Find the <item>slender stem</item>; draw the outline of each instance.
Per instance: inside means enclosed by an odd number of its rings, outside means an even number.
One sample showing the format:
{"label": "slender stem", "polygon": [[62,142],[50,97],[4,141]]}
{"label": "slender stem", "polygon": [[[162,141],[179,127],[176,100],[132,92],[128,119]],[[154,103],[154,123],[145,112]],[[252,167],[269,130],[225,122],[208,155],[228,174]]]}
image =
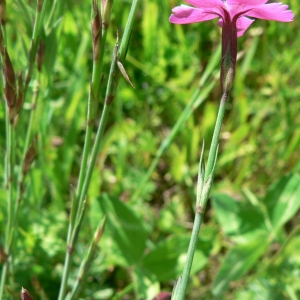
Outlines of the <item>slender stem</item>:
{"label": "slender stem", "polygon": [[103,135],[110,109],[110,105],[105,105],[102,114],[99,127],[97,133],[95,143],[92,151],[91,158],[86,175],[81,194],[79,200],[79,208],[78,212],[79,214],[77,218],[77,225],[72,232],[69,232],[68,242],[68,250],[66,256],[62,280],[61,287],[59,295],[58,300],[63,300],[65,296],[67,286],[67,282],[69,275],[71,261],[71,257],[76,243],[82,219],[84,213],[84,209],[80,209],[84,207],[84,202],[90,182],[92,174],[98,154]]}
{"label": "slender stem", "polygon": [[[103,109],[97,133],[95,142],[93,147],[90,161],[83,184],[81,192],[78,199],[78,204],[79,209],[75,210],[72,209],[72,214],[71,219],[73,219],[75,223],[73,229],[71,226],[69,227],[68,242],[68,250],[66,256],[61,286],[59,295],[58,300],[63,300],[65,296],[67,287],[67,283],[69,275],[71,261],[71,257],[76,243],[85,209],[84,201],[86,196],[95,164],[98,154],[103,135],[110,109],[111,104],[106,101]],[[112,66],[116,65],[116,57],[114,54],[114,59],[112,62]],[[110,73],[109,82],[112,80],[112,70]],[[114,69],[113,66],[111,69]]]}
{"label": "slender stem", "polygon": [[64,265],[63,273],[60,290],[58,298],[58,300],[63,300],[65,296],[67,288],[67,282],[68,280],[71,263],[71,253],[68,251],[66,251],[66,253]]}
{"label": "slender stem", "polygon": [[[63,277],[58,300],[63,300],[65,296],[70,268],[71,256],[76,244],[81,225],[85,211],[85,201],[92,175],[100,147],[110,108],[113,101],[118,83],[120,72],[118,73],[117,62],[125,59],[130,37],[130,35],[138,5],[141,0],[134,0],[132,4],[125,30],[120,47],[122,51],[118,48],[118,44],[116,44],[108,80],[104,105],[95,141],[88,166],[87,163],[90,141],[86,139],[86,150],[84,150],[83,167],[81,167],[81,173],[77,190],[77,194],[74,199],[71,215],[71,219],[68,236],[68,250],[66,254],[66,260],[64,266]],[[93,93],[93,89],[91,89],[91,93]],[[88,136],[87,139],[91,139]],[[85,171],[87,165],[87,171]]]}
{"label": "slender stem", "polygon": [[29,84],[30,83],[33,71],[33,68],[40,39],[41,27],[43,19],[44,19],[45,9],[42,9],[45,7],[47,0],[37,0],[37,5],[35,19],[32,36],[30,48],[26,73],[25,78],[24,95],[24,99],[26,99],[26,96]]}
{"label": "slender stem", "polygon": [[51,10],[47,21],[45,25],[45,28],[46,30],[49,29],[50,24],[54,15],[58,0],[54,0],[52,4]]}
{"label": "slender stem", "polygon": [[117,300],[124,299],[123,297],[134,289],[134,283],[130,283],[129,285],[125,287],[122,291],[118,292],[112,299],[113,300]]}
{"label": "slender stem", "polygon": [[[87,115],[87,119],[86,132],[84,146],[83,154],[78,182],[76,196],[77,194],[77,198],[80,197],[82,190],[87,168],[88,158],[90,151],[92,134],[99,102],[100,100],[100,88],[105,48],[108,29],[108,23],[102,27],[102,36],[99,55],[98,59],[93,61],[93,71],[91,85],[88,102]],[[77,206],[73,209],[77,210]],[[77,199],[73,199],[77,202]]]}
{"label": "slender stem", "polygon": [[181,280],[179,295],[177,299],[185,299],[186,290],[190,273],[197,244],[198,238],[199,233],[202,222],[202,217],[204,216],[196,212],[195,216],[193,228],[189,246],[187,255],[187,259],[185,265]]}
{"label": "slender stem", "polygon": [[104,217],[104,219],[100,221],[96,230],[94,234],[94,236],[91,242],[88,250],[85,257],[81,263],[75,284],[74,284],[71,292],[67,297],[66,299],[69,300],[77,299],[80,291],[81,290],[83,281],[86,279],[86,276],[89,269],[96,254],[97,248],[97,246],[103,234],[104,228],[106,221],[106,217]]}
{"label": "slender stem", "polygon": [[[190,242],[187,255],[187,260],[184,269],[180,284],[179,289],[176,300],[184,300],[185,298],[186,290],[194,256],[198,239],[198,237],[207,200],[206,198],[202,209],[200,211],[196,210],[195,218]],[[220,133],[224,115],[225,110],[225,106],[227,98],[227,94],[223,94],[221,99],[217,118],[215,126],[211,144],[207,164],[205,171],[204,180],[206,181],[213,171],[214,166],[216,158],[219,140]]]}
{"label": "slender stem", "polygon": [[[6,258],[2,270],[0,288],[0,299],[2,299],[4,291],[4,288],[8,270],[8,265],[11,261],[11,250],[13,242],[14,232],[14,228],[16,223],[18,210],[18,202],[14,206],[13,199],[13,189],[15,181],[13,172],[15,163],[15,133],[14,123],[10,120],[9,111],[7,107],[6,112],[6,186],[7,190],[8,212],[8,218],[6,231],[5,248],[5,252]],[[24,92],[24,98],[26,93],[27,88],[30,81],[33,65],[37,50],[42,17],[41,18],[41,13],[43,5],[46,1],[37,0],[37,4],[36,15],[33,32],[30,55],[29,56],[28,65],[25,83]],[[3,31],[2,36],[4,45],[6,45],[6,39],[5,28],[1,29]],[[27,148],[24,146],[24,153],[26,153]],[[19,172],[22,173],[22,168],[20,168]],[[4,66],[3,57],[2,62]]]}
{"label": "slender stem", "polygon": [[133,25],[137,11],[140,1],[141,0],[133,0],[128,18],[124,32],[120,46],[118,53],[119,60],[122,62],[125,60],[128,48],[129,42],[131,35],[131,30],[132,32]]}
{"label": "slender stem", "polygon": [[1,277],[0,292],[0,299],[2,299],[5,283],[7,276],[8,266],[11,253],[10,252],[10,248],[12,233],[14,215],[13,192],[13,182],[14,153],[13,149],[14,139],[14,134],[13,124],[10,123],[10,119],[8,107],[6,107],[6,158],[5,167],[6,165],[5,173],[5,177],[7,193],[7,220],[5,244],[4,250],[6,257],[3,265]]}
{"label": "slender stem", "polygon": [[96,137],[95,143],[92,151],[91,158],[87,171],[87,173],[85,179],[80,197],[80,201],[78,202],[82,203],[83,202],[85,197],[86,197],[87,192],[90,182],[92,174],[98,154],[102,139],[107,120],[109,113],[111,105],[109,105],[105,104],[103,110],[99,126]]}
{"label": "slender stem", "polygon": [[7,274],[8,267],[8,263],[7,261],[3,264],[1,276],[0,289],[0,299],[3,299],[4,288]]}
{"label": "slender stem", "polygon": [[[20,162],[18,178],[17,185],[17,189],[15,206],[14,219],[12,225],[14,229],[17,225],[17,218],[19,209],[23,194],[24,183],[25,175],[23,171],[24,166],[26,158],[26,154],[29,148],[30,142],[32,135],[32,127],[35,114],[36,110],[37,101],[39,88],[38,85],[36,85],[32,99],[31,108],[27,129],[25,141],[23,149],[22,157]],[[11,245],[13,242],[13,236],[11,239]]]}
{"label": "slender stem", "polygon": [[[108,115],[110,108],[114,98],[116,89],[118,85],[120,72],[117,67],[117,61],[121,61],[125,59],[128,46],[130,38],[130,35],[135,17],[140,0],[134,0],[132,4],[127,23],[125,29],[124,35],[121,42],[120,49],[116,43],[108,81],[104,106],[94,146],[92,152],[90,161],[80,194],[78,194],[79,198],[79,208],[83,207],[83,203],[85,199],[89,185],[96,159],[99,149]],[[78,209],[76,220],[79,220],[81,215],[83,214],[83,209]],[[75,236],[75,234],[72,235]]]}
{"label": "slender stem", "polygon": [[228,94],[224,93],[221,98],[219,109],[215,126],[211,144],[208,159],[206,168],[205,173],[205,178],[206,180],[211,173],[215,162],[215,161],[217,153],[217,150],[219,142],[219,138],[221,130],[221,128],[224,116],[226,103],[228,96]]}

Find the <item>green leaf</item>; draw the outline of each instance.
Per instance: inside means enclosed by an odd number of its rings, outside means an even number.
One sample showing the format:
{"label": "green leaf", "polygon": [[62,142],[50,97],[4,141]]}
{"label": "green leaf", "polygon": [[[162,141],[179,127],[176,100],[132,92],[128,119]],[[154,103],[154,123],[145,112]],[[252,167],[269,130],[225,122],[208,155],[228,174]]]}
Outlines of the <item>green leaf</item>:
{"label": "green leaf", "polygon": [[227,235],[231,236],[236,242],[240,242],[244,243],[256,239],[257,235],[266,232],[266,227],[263,215],[258,209],[257,207],[253,207],[250,203],[238,201],[224,194],[215,194],[213,198],[212,204],[214,208],[216,215],[218,221],[221,226],[221,228],[225,233]]}
{"label": "green leaf", "polygon": [[146,245],[146,239],[147,235],[144,227],[143,220],[139,218],[133,210],[129,206],[122,202],[116,199],[111,199],[106,195],[102,196],[100,202],[101,206],[104,212],[107,216],[107,228],[111,237],[112,237],[113,241],[117,246],[126,260],[129,266],[138,263],[145,249]]}
{"label": "green leaf", "polygon": [[[175,279],[182,273],[186,259],[186,256],[189,244],[190,239],[190,235],[180,236],[176,235],[168,238],[160,243],[151,251],[144,257],[143,264],[144,268],[155,274],[159,280],[163,281]],[[195,254],[191,273],[194,274],[203,268],[207,263],[208,251],[207,251],[210,246],[208,242],[204,242],[199,240]],[[206,253],[203,252],[206,250]]]}
{"label": "green leaf", "polygon": [[289,220],[293,217],[298,210],[300,206],[300,179],[299,175],[292,174],[283,177],[271,187],[264,200],[271,222],[275,230],[279,229],[282,226]]}
{"label": "green leaf", "polygon": [[213,294],[217,296],[220,295],[226,291],[231,281],[237,280],[243,276],[246,272],[250,270],[252,266],[256,263],[264,251],[268,248],[269,244],[268,237],[267,233],[263,234],[255,240],[248,243],[239,245],[230,250],[226,256],[224,261],[218,273],[214,282],[213,290]]}
{"label": "green leaf", "polygon": [[157,294],[159,293],[160,289],[160,285],[155,276],[149,272],[139,267],[134,269],[133,275],[135,288],[137,295],[137,299],[141,299],[150,300],[154,299]]}

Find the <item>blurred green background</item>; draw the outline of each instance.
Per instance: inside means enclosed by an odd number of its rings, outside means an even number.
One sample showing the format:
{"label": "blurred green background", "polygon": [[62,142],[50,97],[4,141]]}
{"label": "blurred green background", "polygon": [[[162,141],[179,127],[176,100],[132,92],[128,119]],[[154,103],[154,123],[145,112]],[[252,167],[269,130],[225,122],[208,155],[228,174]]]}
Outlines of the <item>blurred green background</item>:
{"label": "blurred green background", "polygon": [[[197,171],[202,141],[206,141],[205,153],[207,157],[220,97],[219,80],[219,60],[220,30],[216,20],[200,24],[175,25],[168,22],[172,8],[184,2],[174,0],[143,0],[140,6],[132,33],[130,45],[124,66],[135,88],[122,79],[109,117],[106,131],[89,192],[88,208],[73,263],[70,287],[76,278],[77,270],[98,222],[106,211],[108,223],[96,257],[85,283],[80,299],[151,299],[162,290],[171,291],[176,279],[181,273],[193,222]],[[291,0],[287,3],[296,15],[293,23],[280,23],[257,20],[239,41],[239,50],[235,83],[228,102],[221,138],[214,184],[201,232],[189,286],[187,299],[300,299],[300,244],[299,231],[300,181],[299,176],[300,112],[300,64],[299,1]],[[21,286],[27,287],[37,299],[55,299],[58,294],[64,259],[71,191],[77,181],[84,138],[86,111],[93,56],[90,27],[91,1],[58,1],[53,17],[44,26],[42,38],[45,45],[44,63],[40,75],[36,70],[25,104],[16,154],[20,156],[34,85],[39,85],[39,97],[32,131],[39,134],[38,156],[26,180],[26,190],[19,215],[18,239],[14,249],[14,274],[11,292],[16,298]],[[8,50],[16,72],[25,71],[35,9],[36,1],[7,1],[7,28]],[[102,92],[104,96],[113,47],[118,34],[122,36],[132,1],[115,0],[106,49]],[[136,201],[130,200],[160,147],[191,100],[195,100],[191,115],[176,134]],[[5,124],[5,104],[2,100],[0,115],[1,174],[4,173]],[[6,218],[6,193],[3,183],[0,195],[0,237],[3,244]],[[48,13],[54,2],[48,1]]]}

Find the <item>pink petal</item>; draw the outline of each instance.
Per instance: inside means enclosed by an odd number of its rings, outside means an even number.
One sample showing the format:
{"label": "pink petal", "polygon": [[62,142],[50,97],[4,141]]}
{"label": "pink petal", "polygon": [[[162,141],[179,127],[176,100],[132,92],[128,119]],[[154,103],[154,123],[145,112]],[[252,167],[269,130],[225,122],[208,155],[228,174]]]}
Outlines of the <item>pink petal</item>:
{"label": "pink petal", "polygon": [[196,7],[201,8],[212,8],[216,6],[221,6],[219,7],[225,8],[225,6],[222,0],[184,0],[188,3]]}
{"label": "pink petal", "polygon": [[242,16],[243,17],[238,18],[236,25],[237,23],[237,36],[239,37],[243,35],[244,33],[254,21],[255,20],[252,20],[246,17]]}
{"label": "pink petal", "polygon": [[[238,19],[236,24],[237,26],[237,37],[239,37],[243,35],[244,33],[248,28],[248,27],[255,21],[243,16],[239,18]],[[218,25],[221,27],[223,27],[223,19],[220,18],[218,22]]]}
{"label": "pink petal", "polygon": [[273,20],[283,22],[289,22],[293,20],[294,19],[294,15],[291,10],[287,10],[288,6],[289,5],[283,5],[280,3],[270,3],[272,4],[268,4],[262,5],[252,9],[248,12],[245,15],[256,18],[267,20]]}
{"label": "pink petal", "polygon": [[185,5],[181,5],[172,9],[173,14],[170,17],[169,21],[176,24],[186,24],[206,21],[211,20],[218,17],[218,15],[214,13],[208,12],[206,12],[203,10],[191,7]]}
{"label": "pink petal", "polygon": [[265,4],[268,0],[249,0],[245,1],[245,0],[244,1],[240,0],[227,0],[226,2],[228,6],[234,5],[247,6],[256,6]]}
{"label": "pink petal", "polygon": [[199,8],[208,13],[215,13],[219,15],[220,17],[224,17],[224,10],[227,10],[227,6],[224,4],[222,0],[186,0],[188,3],[198,8]]}

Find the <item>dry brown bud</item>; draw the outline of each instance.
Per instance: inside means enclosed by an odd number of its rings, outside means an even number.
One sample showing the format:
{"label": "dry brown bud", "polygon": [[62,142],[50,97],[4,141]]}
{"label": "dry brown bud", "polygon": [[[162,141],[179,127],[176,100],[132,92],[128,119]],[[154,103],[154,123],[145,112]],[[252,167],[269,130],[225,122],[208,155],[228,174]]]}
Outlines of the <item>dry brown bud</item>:
{"label": "dry brown bud", "polygon": [[0,0],[0,19],[2,26],[4,26],[6,22],[6,1],[4,0]]}
{"label": "dry brown bud", "polygon": [[13,106],[10,110],[10,117],[11,123],[15,123],[14,122],[20,111],[22,107],[23,101],[23,81],[22,74],[21,71],[18,77],[17,93],[16,100]]}
{"label": "dry brown bud", "polygon": [[22,287],[21,294],[21,300],[33,300],[33,298],[30,294],[29,291]]}
{"label": "dry brown bud", "polygon": [[40,39],[38,48],[37,53],[37,67],[39,72],[41,72],[42,65],[44,60],[45,48],[45,43],[41,40]]}
{"label": "dry brown bud", "polygon": [[5,263],[7,259],[7,255],[3,248],[0,246],[0,261],[3,265]]}
{"label": "dry brown bud", "polygon": [[37,6],[38,12],[41,12],[43,3],[43,0],[38,0],[38,2]]}
{"label": "dry brown bud", "polygon": [[25,158],[24,164],[23,167],[23,171],[24,177],[28,172],[30,167],[34,159],[36,158],[37,154],[36,146],[38,137],[36,134],[35,136],[32,143],[29,147],[26,153]]}
{"label": "dry brown bud", "polygon": [[113,3],[113,0],[102,0],[101,3],[101,10],[102,14],[103,26],[108,27],[111,14],[112,7]]}
{"label": "dry brown bud", "polygon": [[16,101],[16,79],[14,70],[8,53],[6,47],[4,50],[4,56],[5,54],[4,61],[4,71],[3,69],[5,83],[4,88],[5,98],[6,96],[7,106],[9,107],[10,111],[14,105]]}
{"label": "dry brown bud", "polygon": [[93,0],[92,6],[93,8],[94,17],[91,24],[92,34],[93,43],[93,47],[94,61],[96,61],[98,60],[101,42],[101,32],[102,28],[101,17],[98,5],[96,0]]}

